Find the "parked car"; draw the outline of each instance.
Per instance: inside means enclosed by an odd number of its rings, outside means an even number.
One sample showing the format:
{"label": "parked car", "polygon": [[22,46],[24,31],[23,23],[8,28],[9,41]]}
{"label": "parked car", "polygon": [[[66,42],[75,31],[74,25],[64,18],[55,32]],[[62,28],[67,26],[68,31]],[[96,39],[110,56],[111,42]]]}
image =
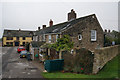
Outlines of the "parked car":
{"label": "parked car", "polygon": [[25,48],[21,46],[17,48],[17,52],[20,53],[20,52],[25,50]]}
{"label": "parked car", "polygon": [[23,50],[25,51],[21,51],[20,54],[20,58],[28,57],[27,56],[28,53],[27,50]]}

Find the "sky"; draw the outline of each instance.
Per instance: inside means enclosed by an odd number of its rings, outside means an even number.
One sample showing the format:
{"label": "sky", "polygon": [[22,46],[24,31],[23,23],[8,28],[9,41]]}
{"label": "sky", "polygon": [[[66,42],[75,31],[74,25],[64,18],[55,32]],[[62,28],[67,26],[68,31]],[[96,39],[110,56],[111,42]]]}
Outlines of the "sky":
{"label": "sky", "polygon": [[10,29],[33,30],[37,30],[37,29],[39,26],[42,27],[42,25],[46,25],[49,26],[49,20],[51,19],[53,20],[53,24],[59,24],[59,23],[67,21],[67,13],[71,11],[71,9],[74,9],[77,14],[77,18],[78,18],[92,14],[96,14],[96,15],[103,30],[105,29],[116,30],[118,31],[118,2],[83,2],[66,2],[62,0],[61,2],[54,1],[52,2],[46,2],[48,1],[40,2],[32,2],[28,1],[18,2],[14,2],[14,0],[13,1],[13,2],[4,1],[0,3],[0,37],[1,39],[4,29]]}

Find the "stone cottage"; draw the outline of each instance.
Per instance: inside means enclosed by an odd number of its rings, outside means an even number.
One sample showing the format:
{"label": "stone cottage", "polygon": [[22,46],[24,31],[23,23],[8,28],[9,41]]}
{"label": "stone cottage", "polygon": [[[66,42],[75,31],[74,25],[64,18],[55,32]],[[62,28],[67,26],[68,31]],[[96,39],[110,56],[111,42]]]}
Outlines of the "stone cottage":
{"label": "stone cottage", "polygon": [[74,43],[74,48],[71,50],[74,51],[75,49],[84,48],[85,48],[91,51],[94,51],[95,48],[98,48],[103,47],[104,43],[104,38],[103,29],[102,29],[98,20],[95,14],[93,14],[86,16],[78,18],[76,18],[77,16],[75,15],[77,15],[73,9],[72,9],[70,13],[68,13],[68,21],[54,25],[53,26],[53,22],[54,21],[50,20],[49,25],[47,28],[46,25],[41,26],[44,28],[40,29],[40,27],[38,27],[38,31],[34,32],[35,36],[33,36],[33,40],[36,41],[46,41],[44,42],[49,43],[51,44],[56,42],[57,40],[57,38],[61,38],[64,35],[69,35],[71,39]]}

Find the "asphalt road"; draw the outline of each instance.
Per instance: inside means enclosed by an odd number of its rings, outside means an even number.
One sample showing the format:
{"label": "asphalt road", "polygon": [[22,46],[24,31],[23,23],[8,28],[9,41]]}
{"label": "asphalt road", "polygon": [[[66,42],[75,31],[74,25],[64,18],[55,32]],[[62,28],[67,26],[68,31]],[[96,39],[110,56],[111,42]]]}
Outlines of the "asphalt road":
{"label": "asphalt road", "polygon": [[5,46],[2,50],[2,51],[4,54],[2,56],[2,78],[43,78],[41,75],[41,71],[34,65],[33,65],[32,61],[27,61],[27,59],[23,58],[19,58],[19,53],[16,52],[17,47],[16,49],[16,47],[5,48]]}

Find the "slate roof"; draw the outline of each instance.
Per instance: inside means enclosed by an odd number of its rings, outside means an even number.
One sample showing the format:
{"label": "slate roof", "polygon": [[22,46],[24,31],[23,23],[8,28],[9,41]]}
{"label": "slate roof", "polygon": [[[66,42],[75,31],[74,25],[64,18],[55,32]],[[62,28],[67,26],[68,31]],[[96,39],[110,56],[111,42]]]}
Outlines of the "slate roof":
{"label": "slate roof", "polygon": [[4,29],[3,37],[9,37],[7,36],[12,37],[32,37],[33,35],[33,33],[34,31],[21,30],[12,30]]}
{"label": "slate roof", "polygon": [[46,27],[46,28],[36,32],[36,35],[45,34],[56,33],[60,33],[60,32],[65,30],[66,29],[79,22],[80,21],[81,21],[89,17],[94,16],[96,15],[94,14],[89,15],[84,17],[82,17],[69,21],[57,24],[50,27]]}
{"label": "slate roof", "polygon": [[45,43],[44,41],[32,41],[31,43],[32,47],[39,47]]}

